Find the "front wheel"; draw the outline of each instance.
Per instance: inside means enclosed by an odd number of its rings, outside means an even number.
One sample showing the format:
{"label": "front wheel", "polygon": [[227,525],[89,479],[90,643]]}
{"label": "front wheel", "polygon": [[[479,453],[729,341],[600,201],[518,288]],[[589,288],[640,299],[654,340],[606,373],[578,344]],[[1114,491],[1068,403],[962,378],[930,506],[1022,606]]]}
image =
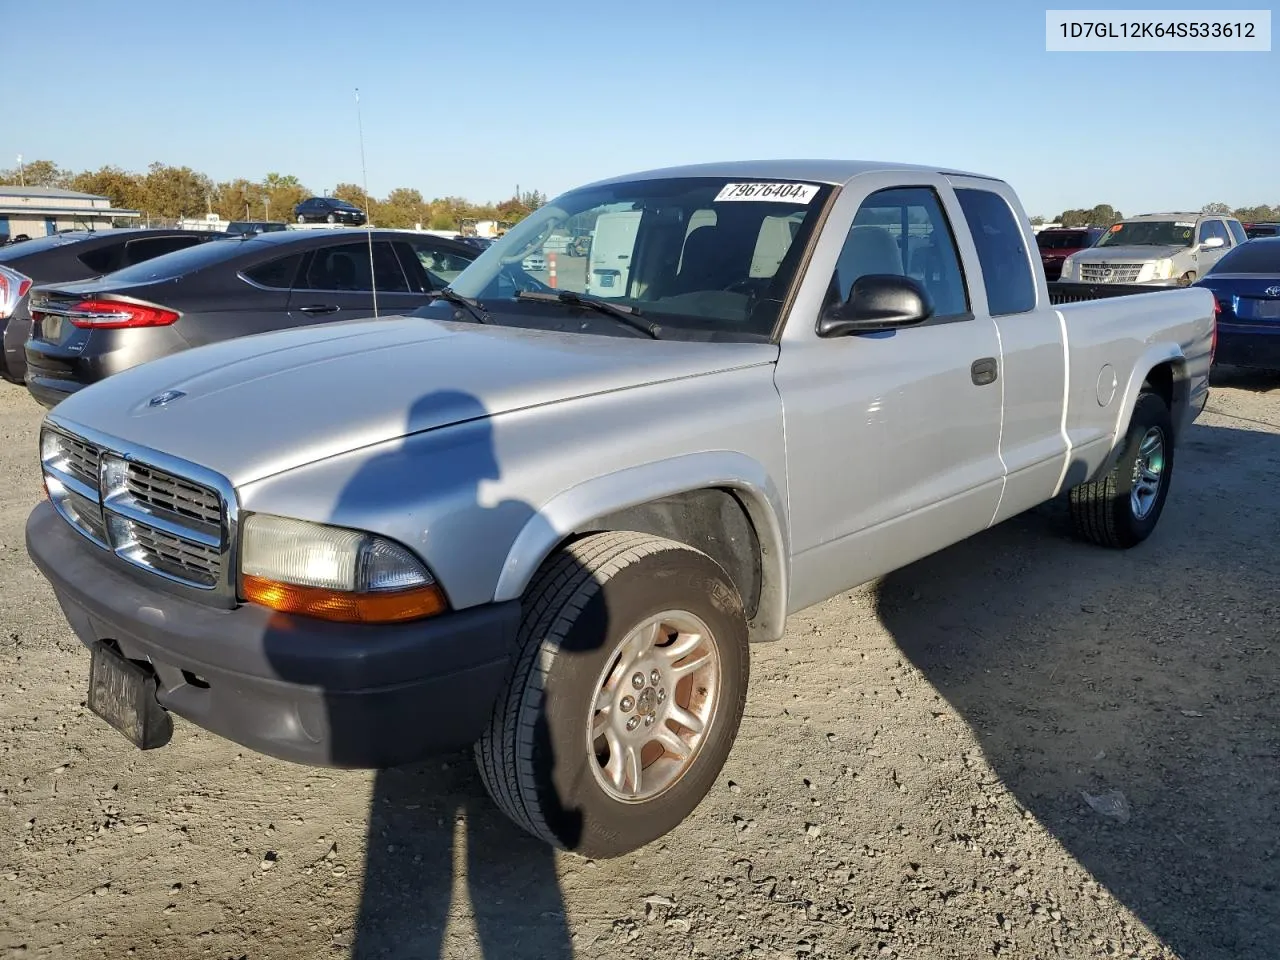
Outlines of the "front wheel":
{"label": "front wheel", "polygon": [[526,593],[515,666],[474,754],[487,790],[502,811],[525,830],[557,847],[595,858],[615,857],[643,846],[671,831],[697,807],[716,779],[733,745],[744,709],[749,669],[746,622],[740,597],[726,573],[705,554],[671,540],[640,533],[620,532],[593,535],[572,543],[543,566]]}
{"label": "front wheel", "polygon": [[1171,413],[1163,397],[1145,390],[1139,395],[1126,435],[1124,448],[1110,472],[1073,488],[1069,496],[1072,521],[1076,535],[1099,545],[1122,549],[1136,546],[1152,533],[1164,508],[1173,473],[1174,449]]}
{"label": "front wheel", "polygon": [[296,223],[302,224],[306,222],[306,217],[300,214],[296,216]]}

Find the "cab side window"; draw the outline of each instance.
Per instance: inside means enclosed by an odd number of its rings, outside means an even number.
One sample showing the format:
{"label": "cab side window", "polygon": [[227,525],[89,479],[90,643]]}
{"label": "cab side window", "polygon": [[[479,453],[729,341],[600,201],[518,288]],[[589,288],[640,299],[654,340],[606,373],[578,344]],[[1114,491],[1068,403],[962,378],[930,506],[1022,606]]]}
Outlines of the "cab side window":
{"label": "cab side window", "polygon": [[963,188],[955,191],[978,253],[990,315],[997,316],[1028,312],[1035,308],[1036,287],[1023,233],[1008,203],[999,195],[988,190]]}
{"label": "cab side window", "polygon": [[969,304],[955,240],[936,193],[929,187],[904,187],[880,190],[867,197],[859,208],[838,260],[832,281],[835,296],[842,301],[848,298],[854,282],[867,275],[886,274],[911,277],[920,282],[933,301],[935,319],[964,318],[968,315]]}

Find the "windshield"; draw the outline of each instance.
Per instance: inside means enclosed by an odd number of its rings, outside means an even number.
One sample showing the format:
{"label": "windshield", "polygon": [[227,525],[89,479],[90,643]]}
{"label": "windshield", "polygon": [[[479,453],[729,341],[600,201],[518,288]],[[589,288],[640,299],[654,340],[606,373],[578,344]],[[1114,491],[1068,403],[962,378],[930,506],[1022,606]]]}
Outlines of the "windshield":
{"label": "windshield", "polygon": [[1253,240],[1241,245],[1230,251],[1213,266],[1207,275],[1246,273],[1251,274],[1273,274],[1280,278],[1280,237],[1275,239]]}
{"label": "windshield", "polygon": [[[519,299],[518,292],[568,292],[629,308],[658,326],[661,336],[712,339],[769,339],[831,186],[786,181],[744,182],[721,177],[689,177],[620,182],[573,191],[538,209],[485,251],[450,286],[460,295],[480,301],[498,322],[546,328],[549,315],[583,317],[584,309],[546,299]],[[596,311],[590,318],[589,332],[618,332],[618,326]],[[433,317],[456,312],[454,307],[438,300],[418,313]]]}
{"label": "windshield", "polygon": [[1135,221],[1118,223],[1112,226],[1097,243],[1097,247],[1138,245],[1163,246],[1191,246],[1195,227],[1194,222],[1181,220],[1161,220],[1159,221]]}
{"label": "windshield", "polygon": [[1037,235],[1037,244],[1040,249],[1045,250],[1076,249],[1086,247],[1090,245],[1089,235],[1084,231],[1044,231]]}

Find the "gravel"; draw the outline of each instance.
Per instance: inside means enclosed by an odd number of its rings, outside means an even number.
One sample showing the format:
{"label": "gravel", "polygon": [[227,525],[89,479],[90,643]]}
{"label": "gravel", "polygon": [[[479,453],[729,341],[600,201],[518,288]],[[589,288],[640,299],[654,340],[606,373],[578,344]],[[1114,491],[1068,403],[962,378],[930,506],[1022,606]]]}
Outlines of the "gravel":
{"label": "gravel", "polygon": [[1070,541],[1061,503],[1049,504],[911,567],[795,616],[784,641],[754,648],[752,689],[739,740],[718,783],[691,819],[654,845],[618,860],[595,862],[549,852],[496,814],[464,754],[382,773],[310,769],[261,757],[178,720],[172,745],[142,754],[85,709],[87,657],[25,553],[22,524],[40,494],[34,460],[40,411],[21,389],[0,383],[0,598],[7,613],[0,656],[0,956],[85,958],[516,957],[874,958],[1083,957],[1216,960],[1280,956],[1280,827],[1275,814],[1280,761],[1280,675],[1276,646],[1280,564],[1280,378],[1226,377],[1178,453],[1174,490],[1157,534],[1137,551],[1114,554]]}

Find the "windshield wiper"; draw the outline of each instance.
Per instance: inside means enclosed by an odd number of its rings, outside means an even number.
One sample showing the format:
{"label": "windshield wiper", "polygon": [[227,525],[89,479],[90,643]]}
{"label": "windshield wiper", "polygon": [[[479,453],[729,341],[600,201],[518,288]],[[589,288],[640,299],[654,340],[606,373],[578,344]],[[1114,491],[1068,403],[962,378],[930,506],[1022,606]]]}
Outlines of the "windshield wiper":
{"label": "windshield wiper", "polygon": [[640,311],[636,308],[625,305],[611,303],[606,300],[582,296],[571,291],[548,292],[519,290],[515,295],[517,299],[524,299],[542,302],[557,302],[573,306],[594,310],[613,319],[654,339],[660,339],[660,326],[649,321],[641,319]]}
{"label": "windshield wiper", "polygon": [[444,299],[449,302],[464,307],[478,323],[490,323],[491,319],[478,301],[458,294],[448,287],[436,290],[428,291],[427,295],[434,298]]}

